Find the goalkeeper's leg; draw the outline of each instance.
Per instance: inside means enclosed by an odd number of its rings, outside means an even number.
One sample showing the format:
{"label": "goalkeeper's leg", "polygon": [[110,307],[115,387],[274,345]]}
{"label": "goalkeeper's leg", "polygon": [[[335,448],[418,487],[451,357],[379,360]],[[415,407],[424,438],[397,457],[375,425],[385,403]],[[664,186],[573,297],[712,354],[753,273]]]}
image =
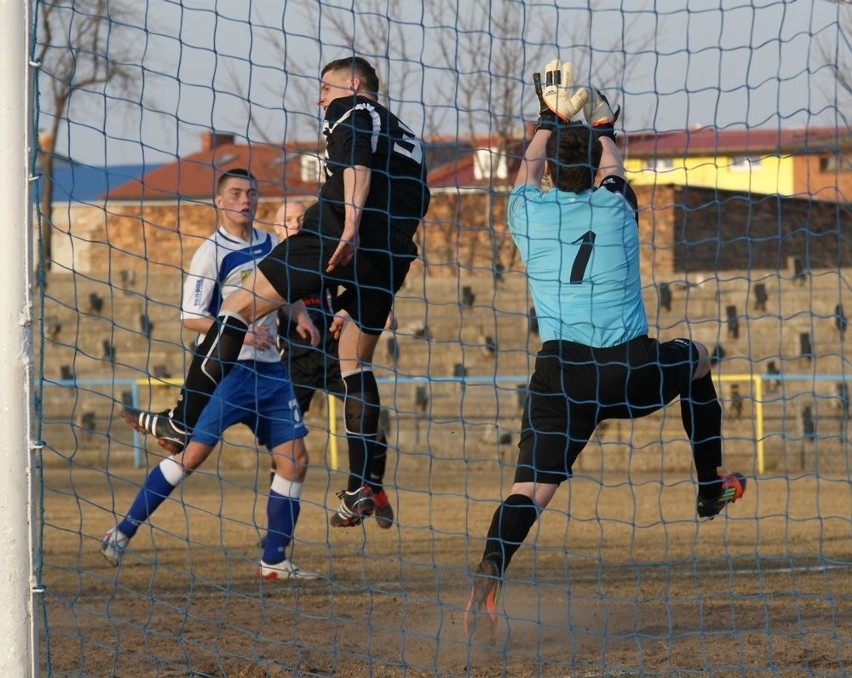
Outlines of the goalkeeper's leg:
{"label": "goalkeeper's leg", "polygon": [[[522,418],[523,425],[514,482],[509,497],[504,500],[493,515],[482,558],[473,573],[465,616],[465,628],[470,635],[473,631],[477,614],[484,609],[493,627],[497,624],[497,604],[504,574],[514,555],[526,539],[539,514],[551,501],[560,483],[570,477],[574,461],[584,448],[595,428],[595,414],[575,406],[569,410],[567,397],[559,399],[539,397],[532,387]],[[568,421],[568,435],[563,431]],[[537,371],[531,383],[536,383]]]}
{"label": "goalkeeper's leg", "polygon": [[730,504],[743,497],[746,487],[746,479],[741,473],[718,474],[718,468],[722,465],[721,442],[721,409],[711,377],[709,373],[691,381],[681,396],[681,409],[684,426],[693,448],[694,461],[699,483],[699,489],[696,501],[696,510],[699,518],[712,519]]}
{"label": "goalkeeper's leg", "polygon": [[743,497],[746,487],[746,478],[740,473],[719,474],[718,470],[722,465],[721,440],[721,427],[722,411],[711,376],[708,351],[703,345],[695,344],[698,355],[698,361],[691,380],[684,387],[680,394],[682,421],[691,444],[699,487],[695,510],[700,518],[712,519],[730,504]]}

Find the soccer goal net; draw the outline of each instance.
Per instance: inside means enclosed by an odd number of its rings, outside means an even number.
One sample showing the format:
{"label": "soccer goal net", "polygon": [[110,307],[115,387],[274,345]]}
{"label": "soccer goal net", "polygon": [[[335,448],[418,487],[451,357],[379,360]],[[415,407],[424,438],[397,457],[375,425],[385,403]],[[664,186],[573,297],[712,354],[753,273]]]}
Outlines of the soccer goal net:
{"label": "soccer goal net", "polygon": [[[35,665],[45,675],[846,675],[852,670],[852,482],[847,315],[852,312],[852,145],[849,134],[852,7],[847,2],[635,3],[614,1],[359,0],[359,3],[35,0],[31,8],[36,443],[33,475]],[[613,239],[594,238],[594,205],[555,288],[528,272],[564,252],[567,229],[562,217],[513,239],[513,220],[584,193],[545,185],[512,193],[539,122],[540,105],[532,75],[556,59],[573,64],[573,85],[595,87],[619,110],[615,145],[638,204],[638,233],[616,246],[639,256],[635,290],[626,273],[622,296],[639,293],[648,321],[648,334],[662,343],[682,337],[706,347],[721,413],[722,472],[742,474],[714,521],[697,515],[698,482],[678,400],[637,419],[604,419],[526,535],[507,508],[521,494],[515,484],[522,431],[535,455],[551,454],[555,435],[568,449],[568,418],[541,416],[559,431],[537,431],[524,411],[554,409],[578,380],[605,378],[593,360],[530,405],[530,376],[537,370],[561,380],[536,358],[558,325],[609,331],[611,298],[595,297],[595,278],[583,277]],[[323,284],[302,301],[326,309],[321,324],[340,308],[374,316],[402,274],[375,263],[390,248],[399,253],[406,226],[375,244],[380,215],[407,208],[411,167],[421,168],[432,196],[386,326],[345,325],[340,345],[299,346],[282,317],[279,330],[252,330],[229,377],[246,374],[240,394],[218,389],[203,414],[213,434],[197,433],[175,462],[137,417],[135,429],[121,415],[174,408],[188,372],[206,349],[215,364],[222,345],[201,341],[235,288],[290,223],[279,209],[307,208],[304,225],[337,237],[360,215],[363,231],[352,285],[346,275],[307,268],[294,258],[281,268],[281,280],[311,273]],[[479,570],[489,532],[520,536],[511,566],[485,586]],[[362,470],[369,492],[354,493],[350,476],[352,455],[374,465]],[[358,55],[376,70],[374,84],[367,72],[322,68]],[[293,384],[303,412],[267,396]],[[585,312],[569,300],[585,284],[594,300]],[[370,357],[381,407],[366,395]],[[368,187],[359,182],[364,163],[375,162]],[[534,497],[553,488],[552,479],[532,484]],[[277,543],[285,565],[268,561]]]}

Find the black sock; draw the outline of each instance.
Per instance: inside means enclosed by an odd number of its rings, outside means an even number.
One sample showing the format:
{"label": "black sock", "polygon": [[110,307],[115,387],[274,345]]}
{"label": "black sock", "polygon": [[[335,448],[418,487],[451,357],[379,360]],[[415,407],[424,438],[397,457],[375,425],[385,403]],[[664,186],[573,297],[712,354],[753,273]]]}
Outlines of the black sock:
{"label": "black sock", "polygon": [[690,382],[681,394],[680,402],[683,425],[692,446],[694,462],[700,487],[699,492],[707,496],[714,496],[721,488],[715,488],[720,482],[717,469],[721,464],[721,408],[710,373],[703,377]]}
{"label": "black sock", "polygon": [[172,411],[172,418],[187,429],[191,429],[196,423],[214,390],[238,359],[248,327],[247,322],[238,315],[225,312],[217,316],[215,325],[210,328],[201,343],[196,349],[176,406]]}
{"label": "black sock", "polygon": [[380,408],[379,392],[372,370],[361,370],[342,377],[346,390],[344,402],[344,414],[349,452],[349,463],[350,473],[347,490],[352,492],[364,485],[367,480],[368,473],[372,466],[372,460],[377,438]]}
{"label": "black sock", "polygon": [[383,431],[378,434],[371,458],[367,482],[368,486],[374,491],[378,491],[382,489],[383,485],[383,479],[386,471],[387,451],[387,440]]}
{"label": "black sock", "polygon": [[508,497],[495,512],[488,533],[487,540],[482,560],[490,560],[496,564],[499,576],[502,576],[509,565],[513,556],[525,539],[538,516],[538,510],[532,499],[524,495],[514,494]]}

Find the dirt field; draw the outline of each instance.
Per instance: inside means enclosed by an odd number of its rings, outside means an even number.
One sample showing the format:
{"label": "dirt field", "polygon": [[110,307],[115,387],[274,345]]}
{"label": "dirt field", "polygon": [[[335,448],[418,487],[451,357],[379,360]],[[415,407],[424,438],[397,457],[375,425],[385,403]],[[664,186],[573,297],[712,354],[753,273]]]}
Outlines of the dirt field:
{"label": "dirt field", "polygon": [[156,515],[151,528],[143,525],[118,571],[98,555],[98,539],[127,508],[145,472],[115,458],[106,467],[47,459],[44,492],[43,608],[39,609],[42,665],[47,675],[124,676],[490,676],[685,675],[695,673],[718,675],[844,676],[852,673],[852,495],[847,477],[764,477],[751,481],[745,498],[730,509],[729,517],[699,524],[694,518],[694,487],[683,473],[580,475],[562,489],[509,570],[497,633],[480,626],[469,644],[463,630],[467,564],[478,562],[491,514],[509,485],[496,461],[472,464],[416,458],[390,464],[388,482],[399,524],[383,531],[372,520],[361,529],[330,530],[324,506],[334,504],[345,477],[318,464],[307,478],[293,559],[303,568],[321,571],[324,579],[300,585],[257,582],[254,571],[265,517],[265,497],[253,488],[267,486],[267,462],[245,469],[227,462],[239,453],[229,450],[184,484]]}

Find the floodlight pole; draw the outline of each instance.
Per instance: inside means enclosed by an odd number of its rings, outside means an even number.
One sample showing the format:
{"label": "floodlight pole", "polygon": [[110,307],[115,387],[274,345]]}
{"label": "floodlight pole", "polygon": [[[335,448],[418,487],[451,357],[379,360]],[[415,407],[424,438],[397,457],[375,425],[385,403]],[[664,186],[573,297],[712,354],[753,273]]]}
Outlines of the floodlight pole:
{"label": "floodlight pole", "polygon": [[3,38],[0,42],[0,201],[9,222],[4,228],[3,245],[0,249],[0,271],[4,272],[0,302],[0,463],[0,606],[0,677],[36,675],[37,667],[34,659],[36,642],[33,608],[31,495],[32,446],[30,437],[32,392],[32,242],[30,189],[31,93],[29,56],[32,0],[0,0],[0,24],[3,28]]}

